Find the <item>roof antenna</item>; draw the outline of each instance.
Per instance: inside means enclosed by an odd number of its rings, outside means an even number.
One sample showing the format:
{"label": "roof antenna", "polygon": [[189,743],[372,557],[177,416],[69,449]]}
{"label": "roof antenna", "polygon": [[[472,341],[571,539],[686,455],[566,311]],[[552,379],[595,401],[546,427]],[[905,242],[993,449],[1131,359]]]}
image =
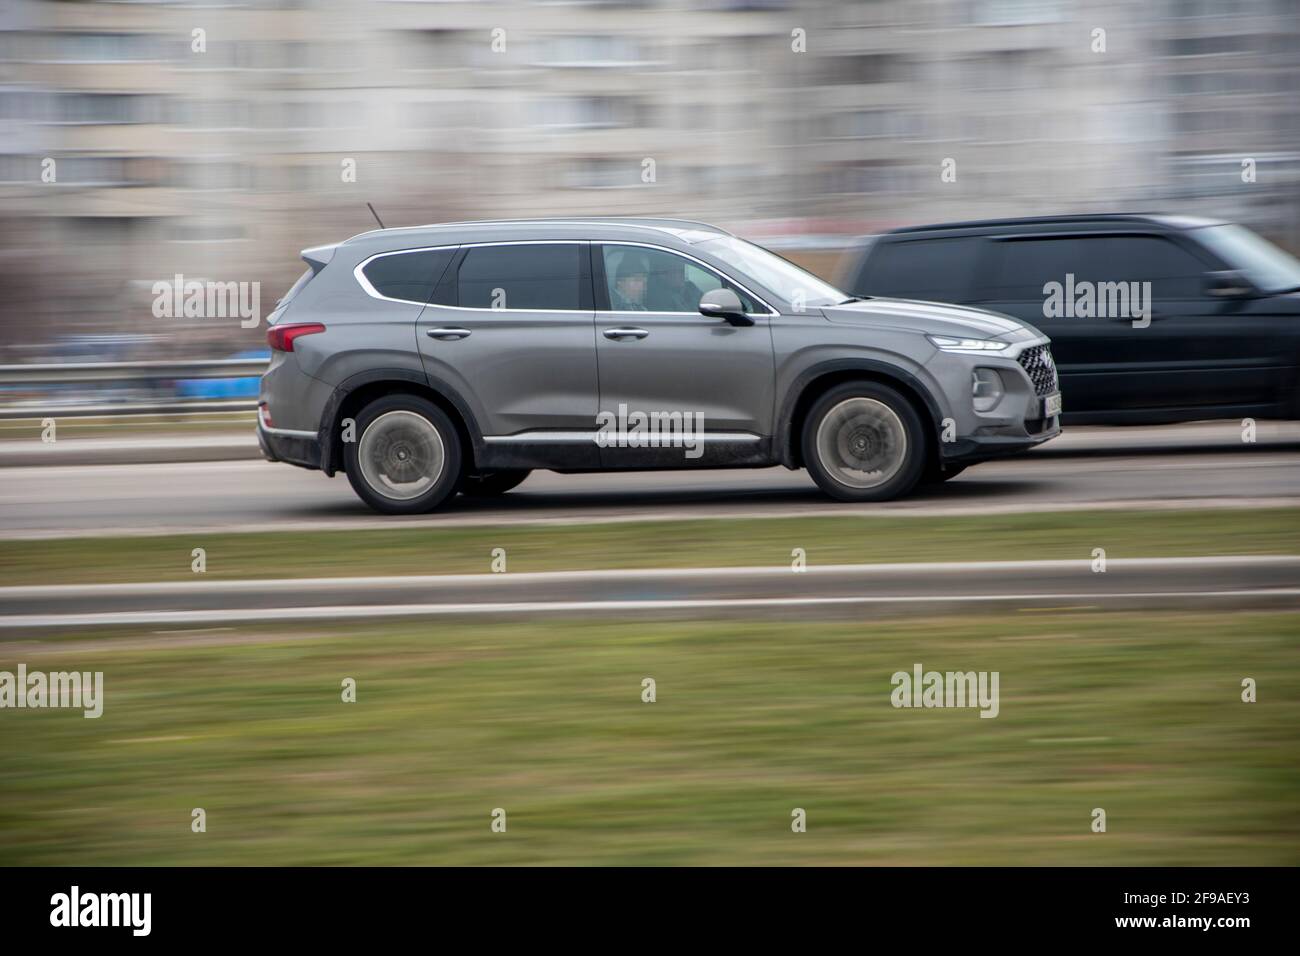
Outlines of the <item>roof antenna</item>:
{"label": "roof antenna", "polygon": [[366,204],[382,230],[386,228],[371,203],[368,200]]}

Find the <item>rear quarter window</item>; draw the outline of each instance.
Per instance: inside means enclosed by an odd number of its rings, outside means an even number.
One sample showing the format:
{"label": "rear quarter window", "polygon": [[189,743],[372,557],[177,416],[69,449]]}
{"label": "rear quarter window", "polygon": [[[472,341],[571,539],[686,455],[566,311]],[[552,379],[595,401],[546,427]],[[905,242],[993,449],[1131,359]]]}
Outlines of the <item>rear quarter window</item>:
{"label": "rear quarter window", "polygon": [[853,294],[954,302],[967,301],[971,298],[976,265],[983,241],[976,238],[944,238],[940,239],[883,239],[876,242],[863,263],[852,290]]}
{"label": "rear quarter window", "polygon": [[455,255],[456,248],[424,250],[386,254],[371,260],[362,270],[366,279],[377,293],[383,297],[424,304],[428,302],[443,273]]}

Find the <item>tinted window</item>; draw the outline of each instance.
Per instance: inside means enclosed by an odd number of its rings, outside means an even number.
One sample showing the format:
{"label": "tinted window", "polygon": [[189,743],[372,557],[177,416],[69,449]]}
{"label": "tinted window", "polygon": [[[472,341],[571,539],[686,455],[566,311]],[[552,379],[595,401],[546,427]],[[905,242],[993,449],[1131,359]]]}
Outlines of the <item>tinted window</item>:
{"label": "tinted window", "polygon": [[1065,283],[1067,274],[1073,274],[1076,281],[1096,281],[1087,257],[1097,239],[1060,238],[998,241],[991,244],[993,251],[986,297],[995,300],[1022,300],[1041,301],[1044,296],[1044,287],[1048,282]]}
{"label": "tinted window", "polygon": [[602,250],[606,284],[611,311],[698,312],[699,301],[705,293],[726,287],[736,292],[746,312],[762,311],[746,294],[711,271],[690,260],[666,251],[637,246],[605,245]]}
{"label": "tinted window", "polygon": [[391,298],[427,304],[440,277],[454,256],[456,249],[452,249],[430,250],[381,256],[371,261],[363,270],[364,275],[379,294]]}
{"label": "tinted window", "polygon": [[878,242],[868,257],[855,283],[854,294],[920,299],[951,302],[967,301],[971,296],[971,283],[982,241],[976,239],[950,238]]}
{"label": "tinted window", "polygon": [[1042,300],[1046,283],[1055,282],[1064,285],[1071,274],[1074,282],[1152,282],[1151,293],[1155,299],[1188,298],[1201,294],[1206,267],[1193,255],[1171,241],[1155,236],[1096,236],[1075,238],[1013,240],[994,243],[988,297],[993,300]]}
{"label": "tinted window", "polygon": [[1173,242],[1159,237],[1122,236],[1089,241],[1093,245],[1092,268],[1097,281],[1151,282],[1152,297],[1156,299],[1194,298],[1202,295],[1205,287],[1204,274],[1209,268],[1192,254]]}
{"label": "tinted window", "polygon": [[581,310],[581,284],[580,255],[586,251],[580,244],[566,244],[527,244],[470,248],[460,267],[457,284],[459,305],[472,308],[526,310]]}

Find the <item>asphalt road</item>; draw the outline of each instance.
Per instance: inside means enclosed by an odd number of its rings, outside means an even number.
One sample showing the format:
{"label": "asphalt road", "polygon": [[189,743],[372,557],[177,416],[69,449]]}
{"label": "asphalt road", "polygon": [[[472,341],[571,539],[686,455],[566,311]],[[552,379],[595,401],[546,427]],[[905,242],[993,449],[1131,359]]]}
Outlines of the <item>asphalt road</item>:
{"label": "asphalt road", "polygon": [[1094,429],[1016,459],[983,463],[942,486],[925,488],[903,500],[877,505],[844,505],[823,497],[806,473],[780,469],[571,475],[537,472],[515,490],[497,500],[456,499],[436,515],[389,519],[372,513],[354,496],[346,480],[260,460],[0,468],[0,537],[149,534],[183,531],[300,529],[571,521],[610,521],[731,516],[874,514],[949,514],[1129,507],[1300,505],[1300,446],[1291,427],[1255,444],[1242,444],[1237,427],[1226,424],[1207,429]]}

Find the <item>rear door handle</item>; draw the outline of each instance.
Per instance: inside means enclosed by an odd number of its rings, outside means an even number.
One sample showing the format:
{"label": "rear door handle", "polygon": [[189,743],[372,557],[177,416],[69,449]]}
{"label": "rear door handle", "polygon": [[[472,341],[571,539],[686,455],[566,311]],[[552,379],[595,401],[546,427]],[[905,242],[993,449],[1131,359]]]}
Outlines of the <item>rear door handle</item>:
{"label": "rear door handle", "polygon": [[634,339],[642,339],[648,336],[649,332],[645,329],[632,327],[620,327],[607,329],[603,331],[603,335],[608,339],[613,340],[620,340],[629,338]]}
{"label": "rear door handle", "polygon": [[446,341],[461,339],[465,338],[471,335],[471,330],[459,327],[437,327],[426,330],[426,335],[433,338]]}

